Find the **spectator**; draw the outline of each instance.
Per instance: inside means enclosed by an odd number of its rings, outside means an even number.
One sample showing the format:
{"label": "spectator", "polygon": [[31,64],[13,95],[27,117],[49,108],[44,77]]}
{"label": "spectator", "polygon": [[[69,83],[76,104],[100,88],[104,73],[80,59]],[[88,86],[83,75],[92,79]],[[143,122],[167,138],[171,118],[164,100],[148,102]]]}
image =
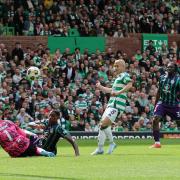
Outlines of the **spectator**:
{"label": "spectator", "polygon": [[2,12],[0,16],[0,20],[3,24],[15,27],[15,35],[23,35],[24,33],[28,35],[56,35],[65,37],[69,36],[69,31],[72,27],[79,32],[81,36],[105,36],[103,37],[111,36],[123,38],[129,36],[128,33],[170,33],[174,34],[180,32],[178,15],[179,9],[178,2],[167,0],[166,3],[159,1],[127,1],[129,2],[121,1],[81,1],[81,4],[77,0],[72,2],[66,1],[54,1],[54,3],[45,3],[42,1],[19,1],[14,4],[13,2],[5,1],[1,2]]}
{"label": "spectator", "polygon": [[75,77],[75,68],[74,70],[72,62],[68,62],[67,65],[67,66],[64,70],[64,71],[69,82],[74,81]]}
{"label": "spectator", "polygon": [[15,48],[12,50],[12,58],[15,59],[16,64],[19,64],[20,62],[21,59],[22,61],[24,57],[24,53],[21,46],[20,42],[16,42]]}
{"label": "spectator", "polygon": [[26,113],[24,108],[21,108],[20,111],[17,116],[17,120],[21,126],[23,123],[27,123],[34,120],[33,119],[28,113]]}
{"label": "spectator", "polygon": [[87,109],[87,102],[83,99],[83,95],[81,94],[79,94],[78,99],[75,103],[75,107],[78,109],[82,112],[82,111]]}
{"label": "spectator", "polygon": [[[0,43],[0,56],[1,60],[0,67],[0,116],[5,119],[8,118],[13,121],[24,122],[33,121],[37,119],[38,114],[44,114],[42,119],[47,118],[47,112],[54,108],[59,109],[62,114],[62,122],[65,127],[74,130],[84,130],[86,125],[91,131],[97,131],[99,121],[102,117],[102,113],[106,107],[109,99],[109,95],[101,93],[96,89],[95,84],[97,80],[105,81],[109,86],[113,79],[112,72],[112,64],[116,57],[125,59],[127,68],[133,80],[133,87],[128,94],[127,105],[126,111],[118,121],[119,125],[123,127],[122,131],[126,131],[133,130],[134,124],[140,128],[134,128],[139,131],[143,129],[149,131],[152,126],[152,122],[151,118],[155,102],[154,102],[157,89],[157,80],[160,75],[164,73],[164,69],[169,61],[177,62],[178,46],[174,41],[169,49],[163,43],[161,51],[153,53],[149,50],[141,51],[137,50],[131,58],[122,51],[113,52],[111,48],[107,48],[107,51],[103,52],[98,51],[92,54],[87,48],[83,54],[78,47],[75,52],[70,52],[69,47],[63,54],[58,48],[54,54],[50,55],[49,50],[41,44],[33,49],[21,47],[17,44],[12,54],[8,52],[7,48],[4,44]],[[38,66],[41,72],[41,77],[36,81],[31,82],[26,79],[26,69],[32,65]],[[31,118],[21,117],[19,113],[22,107]],[[110,34],[111,29],[111,25],[105,24],[106,34]],[[140,117],[144,119],[143,128],[139,122]],[[163,122],[161,126],[162,130],[167,130]],[[14,117],[18,113],[20,117],[17,121]],[[128,19],[129,14],[125,14],[126,18]],[[119,128],[115,126],[114,131]],[[106,25],[109,30],[107,32]],[[120,124],[119,120],[123,121]],[[122,29],[127,27],[121,27]],[[88,126],[88,121],[90,128]]]}
{"label": "spectator", "polygon": [[140,110],[141,112],[145,110],[145,106],[147,106],[149,102],[147,98],[145,93],[141,92],[143,93],[140,93],[140,97],[139,97],[137,102]]}
{"label": "spectator", "polygon": [[146,47],[147,48],[145,49],[150,51],[150,55],[155,55],[153,54],[157,51],[156,50],[153,44],[154,43],[151,39],[149,42],[149,45]]}
{"label": "spectator", "polygon": [[12,78],[14,84],[17,85],[18,85],[22,78],[21,73],[20,75],[20,70],[17,68],[15,71],[15,73]]}

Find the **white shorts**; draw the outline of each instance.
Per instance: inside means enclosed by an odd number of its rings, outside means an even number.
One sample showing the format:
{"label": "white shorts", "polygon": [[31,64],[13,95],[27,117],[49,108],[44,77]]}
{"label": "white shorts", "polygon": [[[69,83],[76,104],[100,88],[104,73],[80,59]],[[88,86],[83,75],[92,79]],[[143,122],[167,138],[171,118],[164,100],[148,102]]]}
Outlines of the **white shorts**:
{"label": "white shorts", "polygon": [[121,113],[119,114],[117,109],[111,107],[107,107],[104,112],[102,116],[102,120],[106,118],[107,117],[112,121],[110,122],[114,122],[116,119]]}

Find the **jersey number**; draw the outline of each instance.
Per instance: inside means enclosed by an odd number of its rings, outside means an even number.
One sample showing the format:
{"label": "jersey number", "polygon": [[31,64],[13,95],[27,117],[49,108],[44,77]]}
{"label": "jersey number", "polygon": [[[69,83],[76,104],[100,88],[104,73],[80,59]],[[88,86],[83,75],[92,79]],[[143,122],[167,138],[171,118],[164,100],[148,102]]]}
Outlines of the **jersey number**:
{"label": "jersey number", "polygon": [[107,115],[112,116],[115,112],[116,114],[116,110],[113,110]]}
{"label": "jersey number", "polygon": [[3,133],[5,133],[9,140],[9,141],[13,141],[13,139],[10,134],[7,130],[4,130]]}
{"label": "jersey number", "polygon": [[176,112],[177,114],[178,119],[180,116],[180,112]]}

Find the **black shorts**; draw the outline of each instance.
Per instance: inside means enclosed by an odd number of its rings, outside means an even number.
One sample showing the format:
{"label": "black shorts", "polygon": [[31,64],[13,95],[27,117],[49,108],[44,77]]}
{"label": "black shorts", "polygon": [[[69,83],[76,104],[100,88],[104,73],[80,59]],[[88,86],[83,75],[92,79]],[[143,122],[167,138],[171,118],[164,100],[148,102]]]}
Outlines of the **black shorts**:
{"label": "black shorts", "polygon": [[36,150],[37,152],[37,146],[34,142],[34,141],[35,140],[30,138],[30,143],[27,149],[19,156],[17,157],[23,157],[32,156],[36,156],[37,155]]}

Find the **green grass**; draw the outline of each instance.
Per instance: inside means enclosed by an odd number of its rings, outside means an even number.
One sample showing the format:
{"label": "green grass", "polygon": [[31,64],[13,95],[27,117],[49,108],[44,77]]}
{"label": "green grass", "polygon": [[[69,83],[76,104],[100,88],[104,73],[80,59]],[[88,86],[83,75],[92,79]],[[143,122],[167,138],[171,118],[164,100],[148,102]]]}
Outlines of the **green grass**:
{"label": "green grass", "polygon": [[[64,141],[59,143],[58,154],[55,158],[36,157],[28,158],[11,158],[0,148],[0,180],[63,180],[61,179],[70,180],[126,180],[130,179],[137,180],[171,180],[180,179],[180,141],[177,139],[162,140],[163,147],[160,149],[149,149],[148,146],[154,141],[150,140],[117,140],[118,147],[111,156],[106,154],[95,156],[91,156],[90,153],[95,149],[97,144],[96,140],[79,140],[78,142],[81,155],[79,157],[75,157],[72,147]],[[106,151],[108,147],[106,143],[105,149]]]}

